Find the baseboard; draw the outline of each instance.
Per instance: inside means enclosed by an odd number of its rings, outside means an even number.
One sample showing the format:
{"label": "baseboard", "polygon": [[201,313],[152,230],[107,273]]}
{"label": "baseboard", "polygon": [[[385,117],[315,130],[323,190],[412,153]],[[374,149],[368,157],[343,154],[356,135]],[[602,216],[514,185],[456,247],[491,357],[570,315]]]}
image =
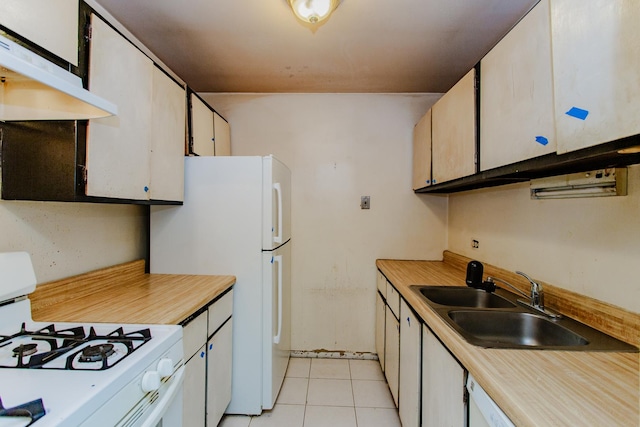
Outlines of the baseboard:
{"label": "baseboard", "polygon": [[298,350],[291,350],[291,357],[296,358],[317,358],[340,359],[370,360],[378,360],[378,356],[376,353],[364,352],[331,351],[321,350],[306,351]]}

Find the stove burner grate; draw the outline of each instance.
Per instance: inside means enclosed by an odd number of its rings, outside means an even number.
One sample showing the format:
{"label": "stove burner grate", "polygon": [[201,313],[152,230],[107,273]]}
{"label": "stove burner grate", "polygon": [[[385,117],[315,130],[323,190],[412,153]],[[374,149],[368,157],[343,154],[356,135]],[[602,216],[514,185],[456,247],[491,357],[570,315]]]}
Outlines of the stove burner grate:
{"label": "stove burner grate", "polygon": [[[23,323],[18,333],[8,336],[0,335],[0,349],[22,339],[29,342],[18,345],[8,353],[18,361],[9,363],[5,360],[0,360],[0,368],[32,368],[82,370],[103,370],[114,366],[152,338],[150,329],[147,328],[125,333],[122,326],[105,335],[98,334],[92,325],[87,334],[85,327],[80,326],[59,330],[52,324],[36,331],[28,331]],[[38,341],[43,341],[46,351],[38,352]],[[49,363],[64,355],[67,360],[62,363]],[[83,362],[102,362],[101,367],[97,368],[89,363]],[[115,353],[122,357],[114,357],[115,362],[107,359]],[[102,348],[94,354],[95,350],[87,350],[93,347]],[[81,349],[73,351],[77,348],[89,343]],[[74,364],[75,359],[83,363]],[[117,351],[113,344],[119,345]],[[86,351],[87,355],[80,355]],[[82,360],[77,359],[79,355]]]}

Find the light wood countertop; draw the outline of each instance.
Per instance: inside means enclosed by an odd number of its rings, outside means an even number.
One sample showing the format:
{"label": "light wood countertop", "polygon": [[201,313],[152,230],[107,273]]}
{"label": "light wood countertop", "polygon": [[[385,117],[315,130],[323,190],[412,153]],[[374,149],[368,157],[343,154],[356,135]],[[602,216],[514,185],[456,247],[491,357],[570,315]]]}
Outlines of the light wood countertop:
{"label": "light wood countertop", "polygon": [[40,285],[29,296],[31,303],[33,320],[38,321],[159,324],[180,324],[205,307],[235,283],[235,276],[184,275],[164,274],[144,274],[145,265],[143,259]]}
{"label": "light wood countertop", "polygon": [[[466,259],[445,251],[445,262],[426,261],[377,260],[376,265],[415,311],[517,426],[640,426],[640,353],[582,352],[538,350],[486,349],[469,344],[442,320],[409,286],[416,284],[464,286]],[[614,319],[613,323],[630,322],[636,329],[639,315],[622,311],[620,322]],[[489,274],[515,282],[518,276],[513,277],[507,272],[489,266]],[[637,338],[637,330],[619,332]],[[553,309],[570,303],[561,300]],[[625,341],[636,344],[630,338]],[[485,263],[485,275],[488,267]]]}

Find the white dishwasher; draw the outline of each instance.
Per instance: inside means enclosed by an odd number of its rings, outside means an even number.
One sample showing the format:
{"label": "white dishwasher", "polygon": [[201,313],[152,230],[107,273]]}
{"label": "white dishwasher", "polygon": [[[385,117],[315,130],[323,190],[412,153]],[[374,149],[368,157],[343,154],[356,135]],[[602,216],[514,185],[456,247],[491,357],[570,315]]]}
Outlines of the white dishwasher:
{"label": "white dishwasher", "polygon": [[469,396],[469,406],[468,427],[515,427],[514,425],[506,415],[480,386],[473,377],[469,374],[467,379],[466,386]]}

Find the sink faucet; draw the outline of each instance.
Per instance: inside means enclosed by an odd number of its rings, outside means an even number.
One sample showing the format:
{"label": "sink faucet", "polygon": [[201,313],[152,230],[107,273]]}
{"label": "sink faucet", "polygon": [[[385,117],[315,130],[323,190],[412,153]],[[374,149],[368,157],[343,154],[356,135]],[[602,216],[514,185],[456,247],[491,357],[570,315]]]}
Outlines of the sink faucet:
{"label": "sink faucet", "polygon": [[520,271],[516,271],[516,273],[524,277],[529,281],[531,286],[530,290],[530,294],[527,294],[506,281],[495,277],[488,276],[486,281],[492,284],[498,282],[507,286],[528,300],[529,301],[517,300],[520,304],[524,305],[544,314],[549,317],[556,319],[562,317],[559,313],[545,308],[544,303],[544,293],[541,285],[535,281],[526,274]]}
{"label": "sink faucet", "polygon": [[535,308],[539,309],[544,310],[544,293],[541,285],[533,280],[526,274],[520,271],[516,271],[516,273],[524,277],[529,281],[531,285],[530,296],[530,304]]}

